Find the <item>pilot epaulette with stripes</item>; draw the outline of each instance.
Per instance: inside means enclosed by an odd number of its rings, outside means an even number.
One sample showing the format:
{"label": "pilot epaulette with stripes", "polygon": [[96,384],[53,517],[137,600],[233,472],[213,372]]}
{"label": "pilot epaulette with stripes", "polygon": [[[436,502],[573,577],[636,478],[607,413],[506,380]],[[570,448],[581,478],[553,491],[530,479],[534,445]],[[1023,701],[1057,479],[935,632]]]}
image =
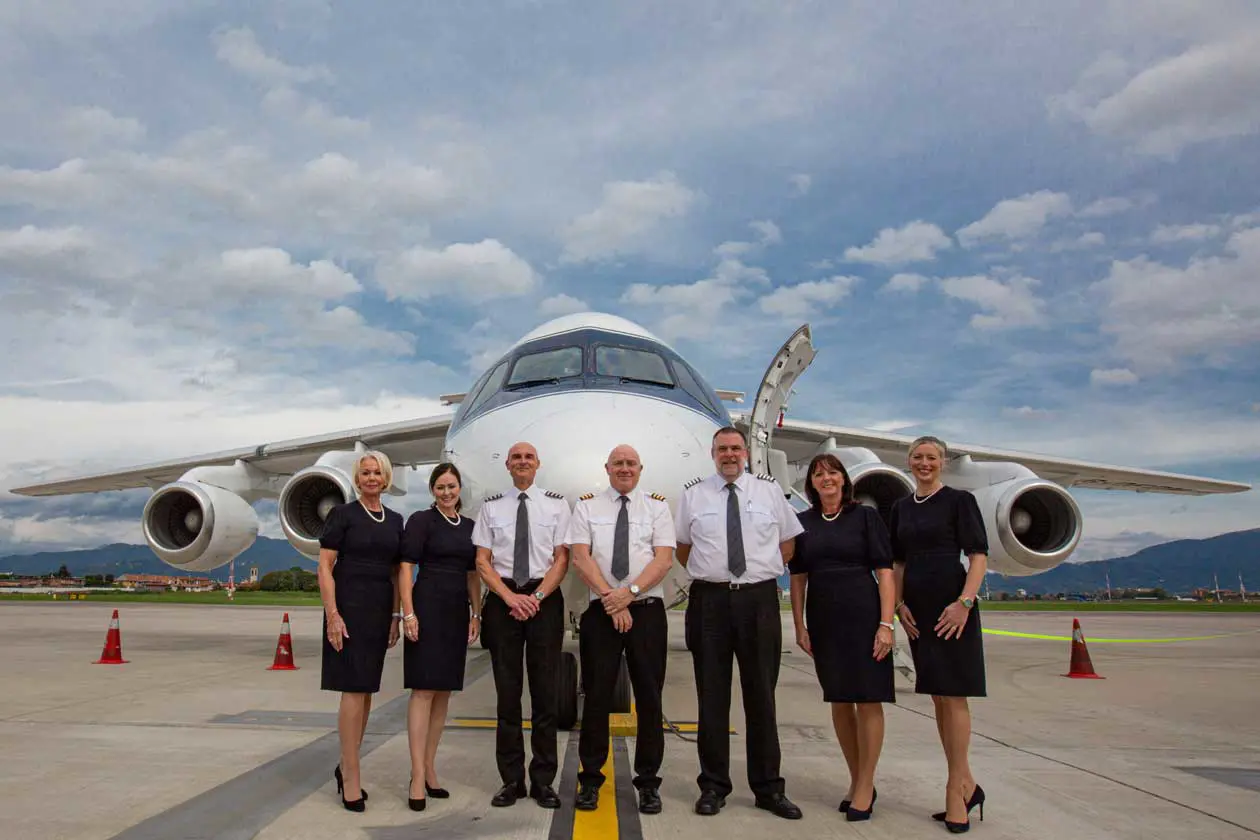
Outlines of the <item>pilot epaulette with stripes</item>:
{"label": "pilot epaulette with stripes", "polygon": [[562,500],[565,498],[562,494],[549,490],[544,491],[544,495],[549,498]]}
{"label": "pilot epaulette with stripes", "polygon": [[580,496],[578,500],[583,501],[592,499],[595,497],[595,493],[587,493]]}
{"label": "pilot epaulette with stripes", "polygon": [[482,503],[492,502],[497,500],[503,498],[504,494],[500,492],[484,498]]}
{"label": "pilot epaulette with stripes", "polygon": [[775,480],[772,475],[764,473],[762,474],[756,474],[756,478],[760,479],[765,481],[774,482]]}
{"label": "pilot epaulette with stripes", "polygon": [[684,489],[688,489],[698,484],[703,481],[703,477],[696,477],[684,485]]}
{"label": "pilot epaulette with stripes", "polygon": [[663,495],[658,493],[648,493],[649,497],[655,500],[665,502],[667,498]]}

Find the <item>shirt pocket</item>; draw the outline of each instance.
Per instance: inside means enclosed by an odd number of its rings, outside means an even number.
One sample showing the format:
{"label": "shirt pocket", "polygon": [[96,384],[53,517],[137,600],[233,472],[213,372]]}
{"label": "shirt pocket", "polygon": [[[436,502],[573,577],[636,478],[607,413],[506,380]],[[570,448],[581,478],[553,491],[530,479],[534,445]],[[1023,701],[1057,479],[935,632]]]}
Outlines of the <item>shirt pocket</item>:
{"label": "shirt pocket", "polygon": [[693,520],[691,528],[692,532],[712,541],[719,542],[725,539],[726,529],[726,515],[725,508],[704,511],[697,513]]}
{"label": "shirt pocket", "polygon": [[746,520],[752,531],[760,536],[771,536],[777,533],[778,522],[774,511],[765,505],[754,502],[747,505],[747,515]]}

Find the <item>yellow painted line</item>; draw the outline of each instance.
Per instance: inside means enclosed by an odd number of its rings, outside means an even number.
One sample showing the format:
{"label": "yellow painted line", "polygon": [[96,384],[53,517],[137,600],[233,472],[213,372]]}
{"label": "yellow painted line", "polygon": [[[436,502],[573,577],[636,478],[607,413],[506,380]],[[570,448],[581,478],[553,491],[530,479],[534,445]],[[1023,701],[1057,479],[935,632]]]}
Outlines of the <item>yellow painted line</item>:
{"label": "yellow painted line", "polygon": [[[600,796],[597,808],[593,811],[575,810],[572,834],[573,840],[589,840],[593,838],[619,838],[619,826],[617,814],[616,789],[616,775],[614,767],[614,754],[612,740],[610,736],[606,761],[602,769],[606,779],[600,790]],[[578,787],[575,779],[575,789]]]}
{"label": "yellow painted line", "polygon": [[[495,718],[466,718],[458,717],[453,719],[447,724],[447,728],[494,729],[498,726]],[[636,734],[636,716],[631,715],[610,715],[610,727],[616,727],[624,723],[632,730],[629,734]],[[687,733],[693,733],[698,732],[698,722],[675,722],[676,731]],[[522,722],[523,730],[530,730],[532,725],[528,719]],[[624,733],[612,732],[614,736],[624,737]],[[671,728],[663,722],[662,729],[667,731]],[[621,720],[628,717],[628,724]],[[734,732],[733,728],[729,731]]]}
{"label": "yellow painted line", "polygon": [[[1086,637],[1086,643],[1114,643],[1137,644],[1171,643],[1210,640],[1252,634],[1259,631],[1245,631],[1241,632],[1200,636],[1138,639]],[[1016,638],[1071,642],[1073,637],[1067,636],[1027,633],[986,628],[982,628],[983,633],[992,635]]]}

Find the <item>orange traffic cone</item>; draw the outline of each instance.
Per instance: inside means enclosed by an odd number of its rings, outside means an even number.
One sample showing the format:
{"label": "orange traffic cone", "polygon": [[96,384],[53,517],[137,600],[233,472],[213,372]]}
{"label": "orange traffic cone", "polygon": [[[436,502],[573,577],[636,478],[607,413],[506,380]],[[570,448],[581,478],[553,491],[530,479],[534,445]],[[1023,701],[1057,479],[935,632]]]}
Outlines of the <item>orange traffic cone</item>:
{"label": "orange traffic cone", "polygon": [[1070,672],[1064,675],[1071,678],[1104,679],[1094,671],[1080,624],[1078,619],[1074,619],[1071,647]]}
{"label": "orange traffic cone", "polygon": [[96,660],[92,664],[126,664],[129,660],[123,660],[121,652],[121,641],[119,617],[119,611],[114,609],[109,625],[105,642],[100,659]]}
{"label": "orange traffic cone", "polygon": [[293,650],[288,612],[285,612],[281,630],[275,653],[273,664],[266,670],[296,670],[300,669],[294,663]]}

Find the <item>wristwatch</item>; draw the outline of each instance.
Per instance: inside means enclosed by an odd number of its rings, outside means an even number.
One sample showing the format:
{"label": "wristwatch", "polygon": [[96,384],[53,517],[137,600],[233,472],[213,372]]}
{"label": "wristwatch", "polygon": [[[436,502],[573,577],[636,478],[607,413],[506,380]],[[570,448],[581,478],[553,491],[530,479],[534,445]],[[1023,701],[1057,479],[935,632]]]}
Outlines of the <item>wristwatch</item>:
{"label": "wristwatch", "polygon": [[971,609],[974,605],[974,598],[959,597],[958,601],[964,605],[967,609]]}
{"label": "wristwatch", "polygon": [[636,584],[632,583],[629,587],[629,591],[633,597],[637,597],[641,593],[641,588]]}
{"label": "wristwatch", "polygon": [[541,589],[535,590],[532,594],[535,599],[540,602],[544,599],[545,595]]}

